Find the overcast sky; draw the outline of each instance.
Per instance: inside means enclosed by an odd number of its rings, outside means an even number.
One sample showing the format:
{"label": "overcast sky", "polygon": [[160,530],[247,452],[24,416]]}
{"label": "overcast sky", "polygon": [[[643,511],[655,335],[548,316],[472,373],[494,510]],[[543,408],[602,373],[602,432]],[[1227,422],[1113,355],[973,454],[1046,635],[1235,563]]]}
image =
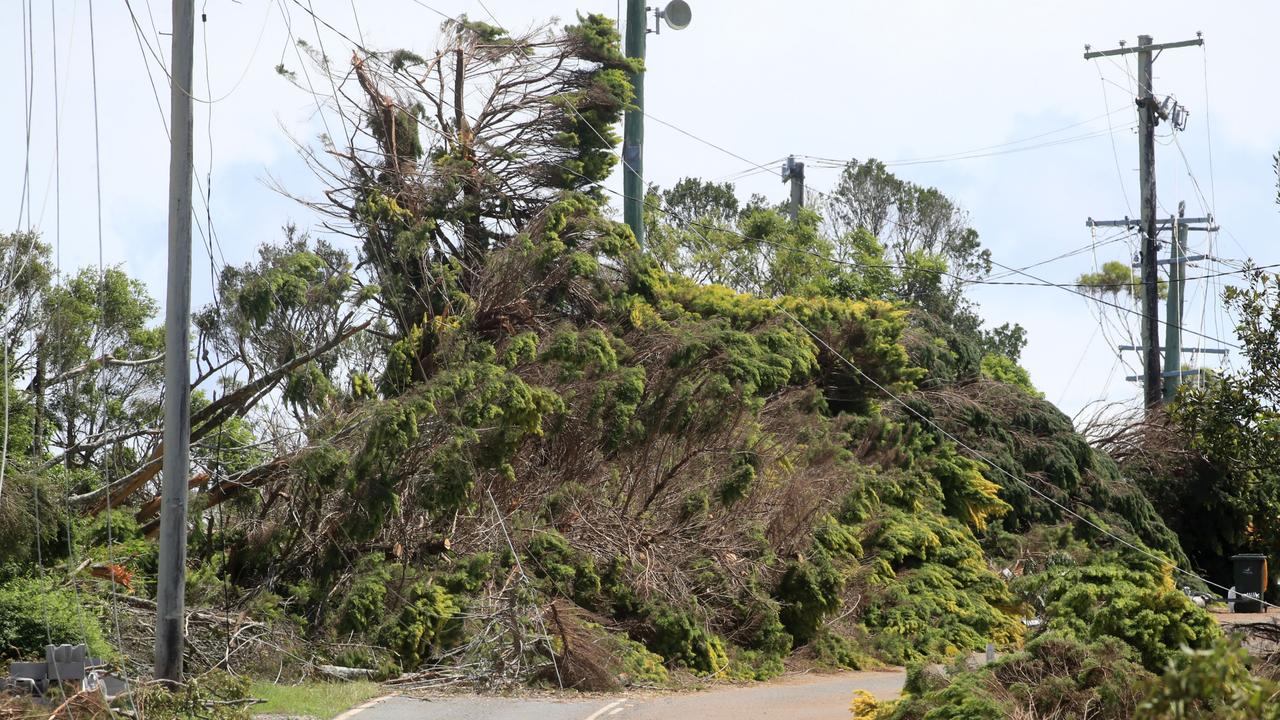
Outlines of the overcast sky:
{"label": "overcast sky", "polygon": [[[1132,59],[1084,61],[1084,44],[1103,50],[1145,32],[1161,43],[1205,35],[1206,47],[1168,50],[1155,62],[1156,95],[1172,94],[1191,111],[1187,129],[1175,139],[1161,126],[1157,156],[1160,201],[1165,214],[1186,200],[1189,216],[1213,211],[1224,229],[1218,236],[1193,235],[1193,250],[1232,260],[1280,261],[1272,154],[1280,143],[1280,102],[1270,88],[1270,69],[1279,65],[1280,4],[1272,2],[928,2],[691,0],[694,21],[685,31],[649,35],[646,111],[733,155],[652,121],[646,127],[645,180],[667,186],[682,177],[738,178],[739,191],[786,199],[775,167],[787,153],[827,159],[941,160],[890,166],[900,177],[942,189],[963,204],[996,262],[1017,268],[1088,247],[1093,240],[1084,220],[1138,215]],[[320,187],[298,158],[289,135],[309,143],[325,129],[312,98],[275,74],[276,63],[301,68],[286,29],[342,60],[353,47],[302,10],[307,5],[338,30],[374,48],[432,49],[443,14],[462,14],[516,28],[581,11],[617,14],[615,0],[484,0],[365,0],[206,0],[207,23],[197,19],[196,95],[216,102],[196,105],[196,164],[201,183],[210,177],[215,263],[244,263],[288,221],[308,229],[319,222],[307,209],[267,188],[269,177],[304,196]],[[168,114],[167,79],[139,40],[125,2],[98,0],[93,10],[101,148],[103,259],[145,280],[162,299],[165,268],[168,148],[162,117]],[[30,150],[31,224],[58,247],[63,271],[98,262],[90,0],[43,0],[34,3],[34,97]],[[989,325],[1018,321],[1030,331],[1023,361],[1038,388],[1071,415],[1095,400],[1134,401],[1139,389],[1122,378],[1139,365],[1132,352],[1120,361],[1112,346],[1137,333],[1137,320],[1058,288],[983,286],[973,292]],[[25,159],[23,4],[18,0],[0,2],[0,151],[0,230],[18,228]],[[1129,260],[1133,241],[1099,231],[1097,248],[1028,270],[1042,279],[1066,282],[1108,260]],[[1186,326],[1207,336],[1235,340],[1217,297],[1227,277],[1191,283]],[[141,40],[169,61],[169,6],[162,0],[129,0],[143,31]],[[196,247],[196,306],[211,297],[208,250]],[[821,191],[832,187],[839,171],[807,158],[809,188]],[[56,15],[60,178],[55,174],[54,24]],[[1205,262],[1188,267],[1189,278],[1232,270],[1230,265]]]}

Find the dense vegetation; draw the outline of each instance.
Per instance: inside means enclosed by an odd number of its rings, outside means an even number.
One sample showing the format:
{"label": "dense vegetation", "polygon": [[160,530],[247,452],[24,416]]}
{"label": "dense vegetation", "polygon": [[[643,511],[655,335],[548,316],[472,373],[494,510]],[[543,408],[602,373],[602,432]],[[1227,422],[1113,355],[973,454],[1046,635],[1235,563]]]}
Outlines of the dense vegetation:
{"label": "dense vegetation", "polygon": [[[351,100],[333,99],[362,130],[347,148],[322,140],[338,163],[324,209],[357,240],[353,250],[289,229],[248,264],[222,269],[215,303],[199,312],[189,593],[193,605],[260,619],[293,643],[267,663],[295,673],[320,662],[489,682],[548,682],[583,687],[665,683],[672,671],[707,677],[767,678],[795,661],[853,668],[963,658],[993,642],[1010,656],[980,673],[914,674],[908,702],[867,712],[914,718],[1004,717],[1012,706],[1068,701],[1126,717],[1156,674],[1181,661],[1170,682],[1201,683],[1205,656],[1180,657],[1184,645],[1237,664],[1213,622],[1178,589],[1189,534],[1175,535],[1137,484],[1037,393],[1017,362],[1025,337],[1020,327],[983,328],[962,282],[986,274],[990,260],[962,211],[940,192],[895,178],[876,162],[851,162],[829,206],[803,210],[795,223],[761,197],[742,203],[732,187],[690,179],[649,193],[650,248],[612,218],[600,183],[615,164],[615,126],[632,93],[612,22],[595,15],[519,38],[466,18],[445,25],[438,55],[400,51],[356,60]],[[125,664],[139,661],[111,618],[114,589],[144,608],[154,586],[160,331],[148,291],[118,269],[56,278],[37,236],[0,237],[0,258],[17,269],[4,308],[9,426],[0,516],[0,656],[31,655],[46,641],[88,641]],[[472,111],[447,103],[471,90],[488,99]],[[1252,399],[1273,386],[1223,387],[1213,391]],[[1205,432],[1207,473],[1218,441]]]}

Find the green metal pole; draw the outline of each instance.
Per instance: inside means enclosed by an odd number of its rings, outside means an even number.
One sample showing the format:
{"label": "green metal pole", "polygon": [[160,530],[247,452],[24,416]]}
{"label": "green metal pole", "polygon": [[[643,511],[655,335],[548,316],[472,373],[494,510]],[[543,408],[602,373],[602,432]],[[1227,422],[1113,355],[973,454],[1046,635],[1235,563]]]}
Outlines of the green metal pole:
{"label": "green metal pole", "polygon": [[[634,93],[633,106],[625,112],[623,153],[623,167],[624,220],[632,230],[638,242],[644,246],[644,214],[643,145],[644,123],[643,113],[644,101],[644,69],[630,75]],[[646,52],[646,38],[648,21],[645,0],[628,0],[627,7],[625,38],[625,53],[628,58],[638,59],[643,63]]]}
{"label": "green metal pole", "polygon": [[1170,256],[1169,284],[1166,305],[1166,321],[1163,399],[1166,403],[1174,398],[1180,385],[1181,359],[1180,361],[1183,282],[1185,274],[1182,258],[1187,235],[1181,212],[1173,228]]}

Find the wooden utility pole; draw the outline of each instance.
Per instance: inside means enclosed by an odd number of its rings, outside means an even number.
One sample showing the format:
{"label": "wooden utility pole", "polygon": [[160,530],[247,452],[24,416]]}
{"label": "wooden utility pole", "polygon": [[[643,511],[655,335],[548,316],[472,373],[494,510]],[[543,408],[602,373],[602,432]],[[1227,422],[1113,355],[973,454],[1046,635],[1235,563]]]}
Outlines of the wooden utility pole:
{"label": "wooden utility pole", "polygon": [[1139,35],[1137,47],[1093,52],[1086,46],[1085,59],[1136,53],[1138,77],[1139,143],[1139,171],[1142,248],[1140,260],[1143,287],[1142,326],[1144,405],[1149,409],[1159,406],[1163,397],[1161,357],[1161,344],[1159,335],[1157,254],[1158,248],[1156,207],[1157,208],[1154,131],[1159,118],[1169,119],[1155,100],[1152,83],[1155,54],[1167,49],[1204,44],[1201,39],[1154,45],[1150,35]]}
{"label": "wooden utility pole", "polygon": [[1156,123],[1155,102],[1152,90],[1152,74],[1153,56],[1149,47],[1153,44],[1150,36],[1140,35],[1138,39],[1139,50],[1137,63],[1138,85],[1139,131],[1138,135],[1140,199],[1142,228],[1141,275],[1144,286],[1142,340],[1145,346],[1144,359],[1144,404],[1148,409],[1159,405],[1162,397],[1160,378],[1161,371],[1160,342],[1157,319],[1158,309],[1158,293],[1156,215],[1155,143],[1154,132]]}
{"label": "wooden utility pole", "polygon": [[189,475],[190,401],[189,335],[192,255],[191,223],[192,219],[193,148],[192,78],[194,25],[194,0],[172,0],[171,93],[171,151],[170,155],[166,316],[162,509],[159,544],[155,654],[155,679],[176,683],[181,682],[183,672],[186,544],[187,480]]}

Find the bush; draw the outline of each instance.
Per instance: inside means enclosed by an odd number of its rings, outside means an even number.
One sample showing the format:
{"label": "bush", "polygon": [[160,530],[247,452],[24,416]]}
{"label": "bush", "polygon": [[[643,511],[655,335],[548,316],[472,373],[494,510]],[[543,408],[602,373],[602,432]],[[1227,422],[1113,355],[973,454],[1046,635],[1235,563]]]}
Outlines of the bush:
{"label": "bush", "polygon": [[445,589],[431,582],[418,582],[408,590],[410,601],[402,606],[398,615],[393,617],[383,626],[380,636],[381,642],[395,653],[404,669],[415,669],[432,655],[432,651],[444,642],[449,634],[450,621],[459,611],[453,599]]}
{"label": "bush", "polygon": [[45,644],[87,644],[91,656],[107,658],[114,654],[104,637],[101,625],[95,613],[82,604],[83,598],[77,598],[71,590],[46,579],[14,578],[0,585],[0,659],[43,658]]}
{"label": "bush", "polygon": [[693,671],[709,675],[721,675],[728,669],[729,661],[722,640],[697,623],[691,615],[668,608],[660,608],[651,613],[652,630],[648,647],[668,660],[684,666]]}
{"label": "bush", "polygon": [[1006,718],[1068,718],[1087,717],[1093,720],[1130,720],[1140,697],[1140,683],[1150,675],[1137,663],[1134,650],[1113,638],[1094,643],[1085,643],[1065,635],[1047,633],[1029,642],[1024,651],[973,670],[966,669],[963,660],[948,674],[921,667],[913,668],[905,689],[909,694],[898,705],[891,716],[895,720],[1002,720]]}
{"label": "bush", "polygon": [[1025,594],[1043,599],[1047,628],[1086,640],[1113,638],[1126,643],[1136,651],[1144,666],[1154,672],[1164,670],[1184,646],[1196,649],[1206,649],[1222,636],[1217,624],[1204,610],[1196,607],[1173,583],[1170,566],[1161,566],[1145,556],[1110,552],[1097,555],[1086,565],[1052,569],[1022,579],[1018,586]]}
{"label": "bush", "polygon": [[1276,682],[1251,675],[1248,665],[1248,651],[1223,639],[1204,650],[1185,650],[1173,660],[1164,675],[1146,682],[1144,688],[1145,700],[1139,705],[1134,717],[1138,720],[1189,720],[1193,719],[1234,720],[1277,720],[1280,716],[1280,706],[1273,701],[1280,689]]}
{"label": "bush", "polygon": [[858,641],[864,638],[851,638],[823,628],[811,642],[815,658],[820,665],[851,670],[866,670],[880,664],[860,646]]}

